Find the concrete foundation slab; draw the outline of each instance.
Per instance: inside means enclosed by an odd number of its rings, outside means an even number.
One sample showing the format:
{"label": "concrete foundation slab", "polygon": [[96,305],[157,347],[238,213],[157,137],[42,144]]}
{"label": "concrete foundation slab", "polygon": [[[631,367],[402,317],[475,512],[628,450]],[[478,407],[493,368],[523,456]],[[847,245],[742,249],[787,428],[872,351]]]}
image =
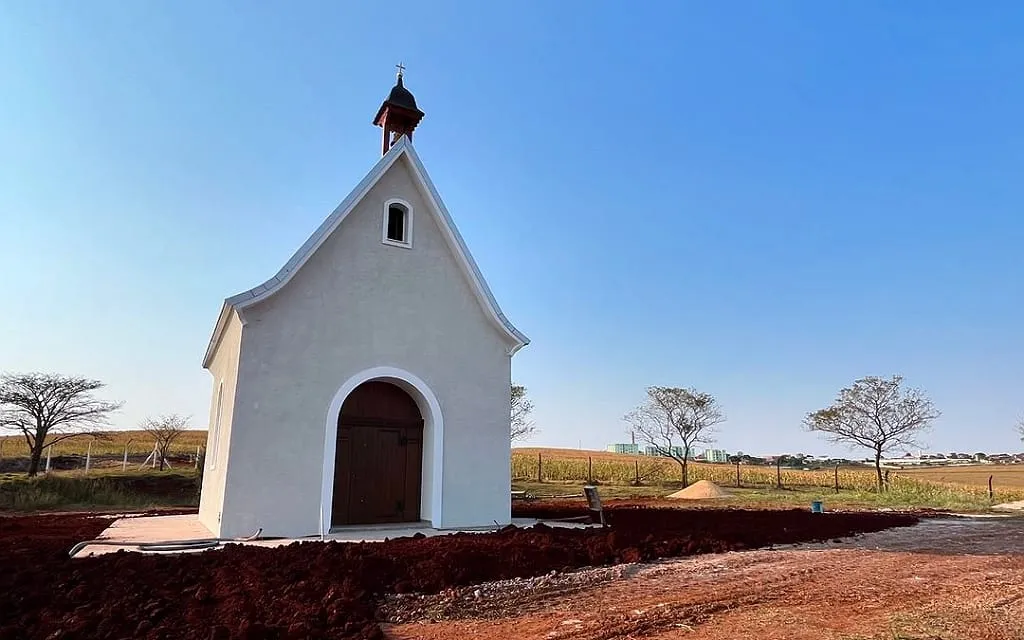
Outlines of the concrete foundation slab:
{"label": "concrete foundation slab", "polygon": [[99,539],[129,542],[149,542],[169,540],[196,539],[208,539],[214,537],[211,531],[199,522],[198,517],[194,514],[181,515],[126,517],[115,520],[109,527],[100,534]]}
{"label": "concrete foundation slab", "polygon": [[[418,535],[429,536],[450,535],[456,533],[485,533],[494,531],[497,527],[468,530],[441,530],[419,523],[387,525],[349,526],[335,529],[322,539],[318,536],[302,538],[258,538],[251,540],[222,540],[220,544],[189,549],[158,550],[146,547],[159,543],[178,543],[214,539],[213,534],[199,522],[197,514],[162,516],[127,516],[116,520],[97,538],[95,543],[86,545],[75,552],[73,557],[80,557],[125,551],[160,554],[204,551],[226,544],[242,544],[270,547],[285,545],[297,542],[375,542]],[[586,528],[600,525],[550,521],[543,521],[546,526],[570,528]],[[538,520],[527,518],[512,518],[512,526],[527,528],[537,524]]]}

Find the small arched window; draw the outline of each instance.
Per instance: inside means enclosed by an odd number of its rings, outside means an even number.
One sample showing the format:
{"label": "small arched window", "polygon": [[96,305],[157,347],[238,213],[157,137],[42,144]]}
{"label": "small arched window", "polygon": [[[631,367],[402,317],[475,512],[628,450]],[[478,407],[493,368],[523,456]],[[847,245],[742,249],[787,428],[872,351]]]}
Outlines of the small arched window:
{"label": "small arched window", "polygon": [[382,241],[386,244],[408,248],[412,246],[412,207],[407,203],[397,199],[392,199],[385,202],[383,221],[383,236]]}

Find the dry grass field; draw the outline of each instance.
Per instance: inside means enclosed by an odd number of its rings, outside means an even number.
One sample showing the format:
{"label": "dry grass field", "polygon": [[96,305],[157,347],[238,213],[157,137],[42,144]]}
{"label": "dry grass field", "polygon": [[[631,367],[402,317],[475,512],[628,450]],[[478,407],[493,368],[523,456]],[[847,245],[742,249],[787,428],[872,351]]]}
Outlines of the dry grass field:
{"label": "dry grass field", "polygon": [[[147,453],[153,449],[153,439],[142,431],[113,431],[72,437],[57,443],[51,455],[85,455],[91,440],[92,444],[92,456],[117,455],[123,454],[125,445],[129,446],[129,455]],[[206,430],[191,430],[183,433],[171,448],[172,453],[195,453],[198,446],[205,446],[207,434]],[[0,437],[0,457],[6,458],[27,457],[29,453],[25,439],[19,435],[7,435]]]}
{"label": "dry grass field", "polygon": [[1024,465],[1001,465],[989,464],[987,465],[975,465],[932,467],[902,470],[898,473],[907,477],[935,482],[973,486],[987,487],[989,477],[993,476],[993,487],[1005,489],[1024,489]]}
{"label": "dry grass field", "polygon": [[[561,472],[585,470],[589,459],[593,460],[594,476],[600,478],[598,474],[612,467],[627,475],[631,468],[634,475],[637,464],[641,465],[641,475],[645,468],[655,467],[671,479],[677,479],[679,465],[670,459],[597,451],[558,448],[523,447],[513,449],[513,469],[518,461],[525,480],[527,465],[533,473],[529,477],[535,479],[538,453],[548,474],[557,475]],[[979,464],[974,465],[925,467],[893,470],[892,474],[923,481],[979,487],[987,487],[989,476],[993,476],[993,487],[1005,489],[1024,489],[1024,464],[1014,465]],[[783,480],[795,485],[810,486],[822,486],[834,481],[832,470],[807,471],[783,469]],[[690,466],[695,479],[713,475],[735,479],[735,466],[731,464],[712,464],[693,462]],[[775,481],[775,468],[769,466],[747,467],[741,466],[741,477],[753,484],[768,484]],[[869,467],[840,468],[840,478],[858,476],[873,479],[873,470]]]}
{"label": "dry grass field", "polygon": [[[889,505],[911,505],[971,509],[983,509],[992,504],[1024,499],[1024,465],[981,465],[920,468],[891,471],[889,491],[882,495],[876,494],[874,469],[862,467],[840,468],[838,475],[842,496],[835,495],[836,474],[833,469],[807,471],[783,468],[779,473],[774,466],[740,465],[739,496],[750,503],[795,501],[801,503],[826,496],[833,503]],[[579,486],[591,480],[603,486],[602,493],[610,497],[663,496],[679,488],[680,467],[673,459],[573,449],[527,447],[512,449],[511,472],[514,488],[542,495],[579,491]],[[53,449],[56,471],[76,473],[84,468],[86,451],[91,439],[93,472],[121,471],[125,444],[129,445],[128,470],[141,471],[140,465],[152,449],[152,440],[141,431],[116,431],[93,436],[84,435],[59,442]],[[734,490],[737,486],[736,465],[695,463],[689,465],[689,482],[705,479]],[[12,473],[25,470],[15,461],[28,455],[26,444],[20,436],[0,437],[0,458]],[[190,456],[206,444],[206,431],[193,430],[184,433],[172,449],[173,454]],[[993,477],[994,496],[989,497],[987,487],[989,475]]]}
{"label": "dry grass field", "polygon": [[575,459],[586,460],[590,456],[595,460],[627,461],[652,459],[648,456],[615,453],[611,452],[579,449],[540,447],[513,447],[513,453],[536,457],[539,452],[544,458],[559,459]]}
{"label": "dry grass field", "polygon": [[[711,464],[694,462],[689,465],[689,481],[708,480],[728,488],[741,487],[740,493],[744,501],[775,503],[806,500],[809,495],[829,496],[828,501],[852,505],[909,506],[970,510],[984,510],[993,504],[1024,499],[1024,467],[993,465],[903,470],[891,470],[887,491],[877,493],[875,471],[870,467],[841,467],[837,473],[841,496],[835,493],[836,474],[834,469],[805,470],[784,468],[779,471],[773,466],[739,465],[739,484],[734,464]],[[679,486],[680,470],[678,463],[667,458],[582,450],[528,447],[513,449],[511,464],[513,483],[516,488],[540,495],[557,493],[590,481],[601,484],[606,495],[666,495]],[[994,496],[988,496],[987,483],[989,474],[994,475]]]}
{"label": "dry grass field", "polygon": [[[537,480],[539,463],[541,467],[541,479],[545,481],[585,481],[591,479],[602,483],[615,484],[670,484],[681,480],[680,465],[669,458],[572,449],[524,447],[512,449],[512,478],[522,480]],[[811,471],[782,468],[778,475],[775,466],[740,465],[740,480],[743,485],[775,486],[780,479],[783,486],[796,487],[833,487],[835,482],[834,470],[830,469]],[[687,468],[690,482],[705,479],[721,484],[734,484],[736,479],[736,466],[728,463],[718,464],[691,462]],[[875,483],[873,472],[865,468],[841,468],[839,474],[840,485],[847,488],[870,489]]]}

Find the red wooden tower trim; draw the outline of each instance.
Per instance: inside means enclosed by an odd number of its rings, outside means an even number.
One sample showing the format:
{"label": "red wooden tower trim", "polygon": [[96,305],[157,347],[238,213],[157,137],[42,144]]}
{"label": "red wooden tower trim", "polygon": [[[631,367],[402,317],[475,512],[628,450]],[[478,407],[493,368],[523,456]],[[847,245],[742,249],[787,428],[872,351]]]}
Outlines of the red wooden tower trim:
{"label": "red wooden tower trim", "polygon": [[417,108],[414,96],[404,87],[403,78],[404,66],[399,64],[396,84],[392,89],[388,97],[381,105],[374,119],[373,124],[383,128],[382,155],[387,153],[390,149],[403,135],[408,136],[411,141],[415,129],[425,114]]}

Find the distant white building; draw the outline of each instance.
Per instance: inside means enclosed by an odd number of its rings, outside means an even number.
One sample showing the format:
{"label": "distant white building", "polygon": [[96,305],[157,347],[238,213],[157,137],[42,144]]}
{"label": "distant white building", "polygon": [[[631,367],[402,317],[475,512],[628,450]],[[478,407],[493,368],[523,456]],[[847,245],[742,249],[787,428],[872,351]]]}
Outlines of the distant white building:
{"label": "distant white building", "polygon": [[720,463],[729,462],[729,455],[727,451],[719,449],[707,449],[701,454],[701,459],[707,462]]}
{"label": "distant white building", "polygon": [[[900,458],[885,458],[881,459],[882,466],[899,467],[929,465],[960,466],[980,463],[972,459],[943,459],[916,457],[904,457]],[[989,464],[991,460],[980,461],[981,464]],[[873,464],[873,459],[867,459],[864,462]]]}
{"label": "distant white building", "polygon": [[606,448],[606,451],[621,454],[630,454],[635,455],[639,454],[639,445],[632,443],[617,443],[613,444],[609,444]]}
{"label": "distant white building", "polygon": [[[665,456],[670,455],[677,458],[682,458],[684,449],[680,446],[672,446],[666,451],[659,447],[651,445],[646,445],[643,450],[643,455],[654,456]],[[690,459],[693,459],[692,449]]]}

